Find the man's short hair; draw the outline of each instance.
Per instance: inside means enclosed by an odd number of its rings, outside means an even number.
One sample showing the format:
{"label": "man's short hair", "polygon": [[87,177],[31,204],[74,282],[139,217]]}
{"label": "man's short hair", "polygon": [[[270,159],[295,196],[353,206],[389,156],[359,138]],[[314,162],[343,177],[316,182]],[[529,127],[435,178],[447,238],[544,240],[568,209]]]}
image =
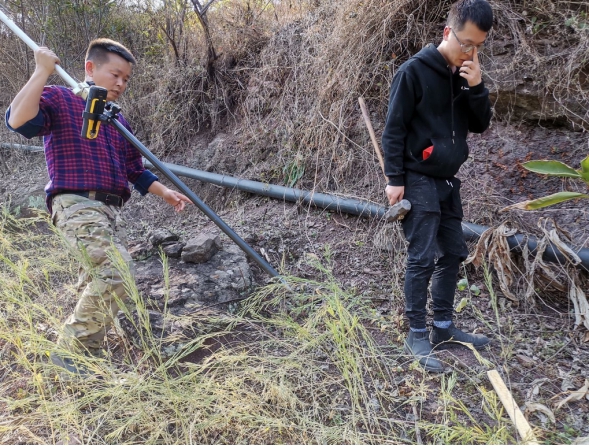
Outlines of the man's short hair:
{"label": "man's short hair", "polygon": [[489,3],[485,0],[460,0],[452,4],[448,17],[447,25],[457,31],[461,31],[464,27],[467,21],[471,21],[473,23],[483,32],[487,32],[493,27],[493,12]]}
{"label": "man's short hair", "polygon": [[113,53],[120,56],[130,63],[134,65],[136,64],[136,60],[130,51],[123,45],[110,39],[104,38],[100,38],[92,41],[89,45],[86,54],[86,61],[90,60],[94,62],[98,65],[102,64],[108,61],[108,54]]}

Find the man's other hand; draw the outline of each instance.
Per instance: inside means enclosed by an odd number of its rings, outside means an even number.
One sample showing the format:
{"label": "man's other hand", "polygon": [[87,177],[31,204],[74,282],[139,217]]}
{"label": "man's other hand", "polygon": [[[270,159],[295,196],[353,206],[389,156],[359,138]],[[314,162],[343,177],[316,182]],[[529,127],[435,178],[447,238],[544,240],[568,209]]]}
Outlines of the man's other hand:
{"label": "man's other hand", "polygon": [[186,204],[190,204],[192,203],[189,198],[182,194],[171,189],[167,189],[162,196],[167,203],[174,207],[175,212],[180,212],[184,209]]}
{"label": "man's other hand", "polygon": [[404,195],[404,186],[393,186],[387,185],[386,189],[385,190],[387,197],[391,206],[402,200]]}

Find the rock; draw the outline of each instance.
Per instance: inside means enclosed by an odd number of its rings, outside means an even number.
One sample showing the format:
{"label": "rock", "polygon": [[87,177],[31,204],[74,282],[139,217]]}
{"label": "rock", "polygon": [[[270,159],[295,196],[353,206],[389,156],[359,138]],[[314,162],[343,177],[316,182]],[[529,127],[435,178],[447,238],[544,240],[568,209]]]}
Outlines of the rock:
{"label": "rock", "polygon": [[44,185],[35,185],[28,187],[24,186],[19,188],[18,186],[12,193],[12,201],[8,203],[13,212],[20,217],[32,217],[38,214],[39,211],[46,211],[45,196]]}
{"label": "rock", "polygon": [[521,365],[527,368],[531,368],[535,365],[535,361],[531,358],[527,356],[522,354],[518,354],[517,356],[516,354],[516,358]]}
{"label": "rock", "polygon": [[181,243],[171,242],[169,242],[162,245],[163,252],[169,257],[172,258],[180,258],[184,245]]}
{"label": "rock", "polygon": [[[164,275],[161,262],[154,259],[136,262],[136,283],[141,284],[140,294],[146,303],[135,307],[129,302],[129,318],[121,311],[118,316],[119,324],[126,336],[139,348],[159,351],[163,358],[167,358],[177,353],[198,336],[218,331],[220,322],[226,309],[223,304],[244,298],[252,284],[253,278],[245,253],[236,245],[230,244],[219,250],[218,237],[206,236],[216,253],[205,263],[187,263],[170,260],[167,279]],[[146,330],[147,319],[150,329]]]}
{"label": "rock", "polygon": [[[560,95],[546,94],[546,76],[561,75],[545,65],[541,67],[545,72],[538,72],[532,75],[528,74],[522,74],[521,70],[513,68],[514,53],[512,41],[505,44],[498,43],[493,50],[493,56],[486,67],[485,84],[489,89],[489,97],[497,115],[507,116],[515,122],[524,120],[532,123],[545,122],[560,126],[565,126],[572,130],[579,130],[583,128],[583,119],[587,108],[586,101],[582,95],[563,95],[562,91]],[[529,56],[522,56],[517,60],[520,66],[527,64],[540,68],[537,60],[530,59]],[[502,50],[503,45],[510,47]]]}
{"label": "rock", "polygon": [[156,230],[150,235],[149,240],[151,244],[155,247],[162,245],[166,243],[178,241],[179,240],[179,236],[164,228],[161,228]]}
{"label": "rock", "polygon": [[200,234],[195,238],[190,240],[183,249],[181,255],[182,260],[188,263],[202,263],[207,262],[221,247],[220,237],[213,234]]}
{"label": "rock", "polygon": [[245,242],[251,245],[257,243],[259,239],[258,234],[254,232],[253,232],[245,235],[243,238]]}
{"label": "rock", "polygon": [[131,256],[134,260],[142,260],[147,258],[152,255],[150,247],[145,243],[139,243],[129,247],[128,251]]}

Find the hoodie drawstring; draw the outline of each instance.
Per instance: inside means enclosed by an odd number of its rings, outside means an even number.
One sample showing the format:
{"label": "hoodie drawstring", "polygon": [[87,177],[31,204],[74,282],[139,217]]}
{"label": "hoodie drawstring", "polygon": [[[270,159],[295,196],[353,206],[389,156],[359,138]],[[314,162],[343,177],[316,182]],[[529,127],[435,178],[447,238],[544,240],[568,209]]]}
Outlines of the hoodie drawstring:
{"label": "hoodie drawstring", "polygon": [[454,119],[454,103],[453,82],[453,74],[449,66],[448,65],[448,69],[450,73],[451,94],[451,120],[452,140],[454,146],[455,144],[455,140]]}

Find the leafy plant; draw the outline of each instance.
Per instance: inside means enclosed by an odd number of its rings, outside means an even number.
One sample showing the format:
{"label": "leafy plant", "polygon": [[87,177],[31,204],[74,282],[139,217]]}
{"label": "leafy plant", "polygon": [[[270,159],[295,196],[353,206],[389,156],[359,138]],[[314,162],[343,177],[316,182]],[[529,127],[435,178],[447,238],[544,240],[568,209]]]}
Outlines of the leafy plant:
{"label": "leafy plant", "polygon": [[571,17],[565,20],[565,26],[571,27],[577,31],[589,29],[588,18],[587,13],[581,11],[579,14]]}
{"label": "leafy plant", "polygon": [[304,174],[305,170],[305,166],[303,160],[301,156],[297,155],[291,162],[284,166],[283,171],[284,175],[284,179],[286,186],[291,188],[301,179]]}
{"label": "leafy plant", "polygon": [[[548,160],[532,160],[521,165],[528,170],[539,174],[564,178],[570,178],[581,179],[589,188],[589,155],[581,163],[581,168],[577,170],[560,161]],[[527,210],[535,210],[554,205],[569,200],[582,198],[589,199],[589,194],[577,192],[563,191],[536,199],[524,201],[507,207],[501,210],[501,212],[514,209]]]}

